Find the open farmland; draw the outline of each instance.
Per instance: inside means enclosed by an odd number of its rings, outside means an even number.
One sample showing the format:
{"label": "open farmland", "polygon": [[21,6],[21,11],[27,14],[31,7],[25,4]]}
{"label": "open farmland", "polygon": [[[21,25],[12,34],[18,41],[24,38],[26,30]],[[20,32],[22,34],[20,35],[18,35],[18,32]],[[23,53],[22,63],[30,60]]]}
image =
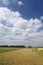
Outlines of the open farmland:
{"label": "open farmland", "polygon": [[[33,51],[32,48],[21,48],[21,49],[19,48],[19,49],[15,49],[15,48],[8,48],[7,51],[5,50],[4,51],[0,52],[0,65],[43,65],[43,56],[42,56],[42,59],[41,56],[39,56],[35,50]],[[4,49],[6,49],[5,47]],[[2,53],[2,52],[4,52]],[[2,48],[3,49],[3,48]],[[0,51],[1,51],[1,50]],[[8,50],[9,50],[9,51]],[[34,52],[35,51],[35,52]]]}

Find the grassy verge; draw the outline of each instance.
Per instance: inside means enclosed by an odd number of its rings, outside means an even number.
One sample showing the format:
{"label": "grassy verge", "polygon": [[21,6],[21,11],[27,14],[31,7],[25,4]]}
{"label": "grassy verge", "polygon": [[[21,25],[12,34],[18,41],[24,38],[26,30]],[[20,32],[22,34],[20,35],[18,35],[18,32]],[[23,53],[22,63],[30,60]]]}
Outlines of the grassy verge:
{"label": "grassy verge", "polygon": [[43,50],[39,50],[39,48],[32,48],[32,51],[36,52],[39,56],[43,57]]}
{"label": "grassy verge", "polygon": [[14,50],[17,50],[17,48],[13,48],[5,47],[0,47],[0,54],[2,52],[6,52]]}

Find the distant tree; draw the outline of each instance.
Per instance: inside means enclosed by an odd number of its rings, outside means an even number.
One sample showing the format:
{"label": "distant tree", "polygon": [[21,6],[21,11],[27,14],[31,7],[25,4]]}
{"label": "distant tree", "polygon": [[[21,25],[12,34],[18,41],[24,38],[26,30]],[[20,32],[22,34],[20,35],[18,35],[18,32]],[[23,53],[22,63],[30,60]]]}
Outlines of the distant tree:
{"label": "distant tree", "polygon": [[32,48],[32,46],[28,46],[28,48]]}

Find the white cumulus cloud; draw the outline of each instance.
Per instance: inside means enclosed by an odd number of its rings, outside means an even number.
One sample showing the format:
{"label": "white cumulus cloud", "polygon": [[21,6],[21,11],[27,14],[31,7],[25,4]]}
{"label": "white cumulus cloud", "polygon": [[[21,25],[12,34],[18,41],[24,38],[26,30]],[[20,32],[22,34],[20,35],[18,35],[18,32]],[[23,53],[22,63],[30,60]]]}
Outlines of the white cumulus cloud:
{"label": "white cumulus cloud", "polygon": [[[20,44],[24,44],[25,46],[26,44],[29,45],[30,42],[30,45],[33,45],[34,46],[34,45],[41,45],[43,43],[43,30],[40,30],[40,28],[42,28],[43,27],[43,24],[42,21],[39,19],[38,18],[35,18],[35,19],[31,18],[31,19],[26,19],[22,17],[22,15],[18,11],[12,11],[5,7],[0,7],[0,42],[6,43],[5,42],[11,44],[11,41],[14,44],[15,41],[17,43],[17,42],[20,42]],[[27,42],[27,43],[24,43],[24,42]],[[20,42],[20,41],[22,41]],[[22,42],[22,43],[21,42]],[[32,44],[31,44],[32,43]]]}
{"label": "white cumulus cloud", "polygon": [[10,4],[10,1],[8,0],[1,0],[3,4],[8,5]]}
{"label": "white cumulus cloud", "polygon": [[19,5],[23,5],[25,4],[21,1],[18,1],[17,4]]}

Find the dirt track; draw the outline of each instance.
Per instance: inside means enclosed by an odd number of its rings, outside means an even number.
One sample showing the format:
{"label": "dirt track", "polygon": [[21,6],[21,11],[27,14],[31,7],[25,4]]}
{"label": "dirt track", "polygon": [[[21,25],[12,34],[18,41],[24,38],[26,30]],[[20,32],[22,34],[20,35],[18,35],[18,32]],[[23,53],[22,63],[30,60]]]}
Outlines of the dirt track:
{"label": "dirt track", "polygon": [[15,50],[8,52],[0,53],[0,65],[43,65],[43,61],[36,53],[32,51],[32,49],[25,48],[23,49]]}

